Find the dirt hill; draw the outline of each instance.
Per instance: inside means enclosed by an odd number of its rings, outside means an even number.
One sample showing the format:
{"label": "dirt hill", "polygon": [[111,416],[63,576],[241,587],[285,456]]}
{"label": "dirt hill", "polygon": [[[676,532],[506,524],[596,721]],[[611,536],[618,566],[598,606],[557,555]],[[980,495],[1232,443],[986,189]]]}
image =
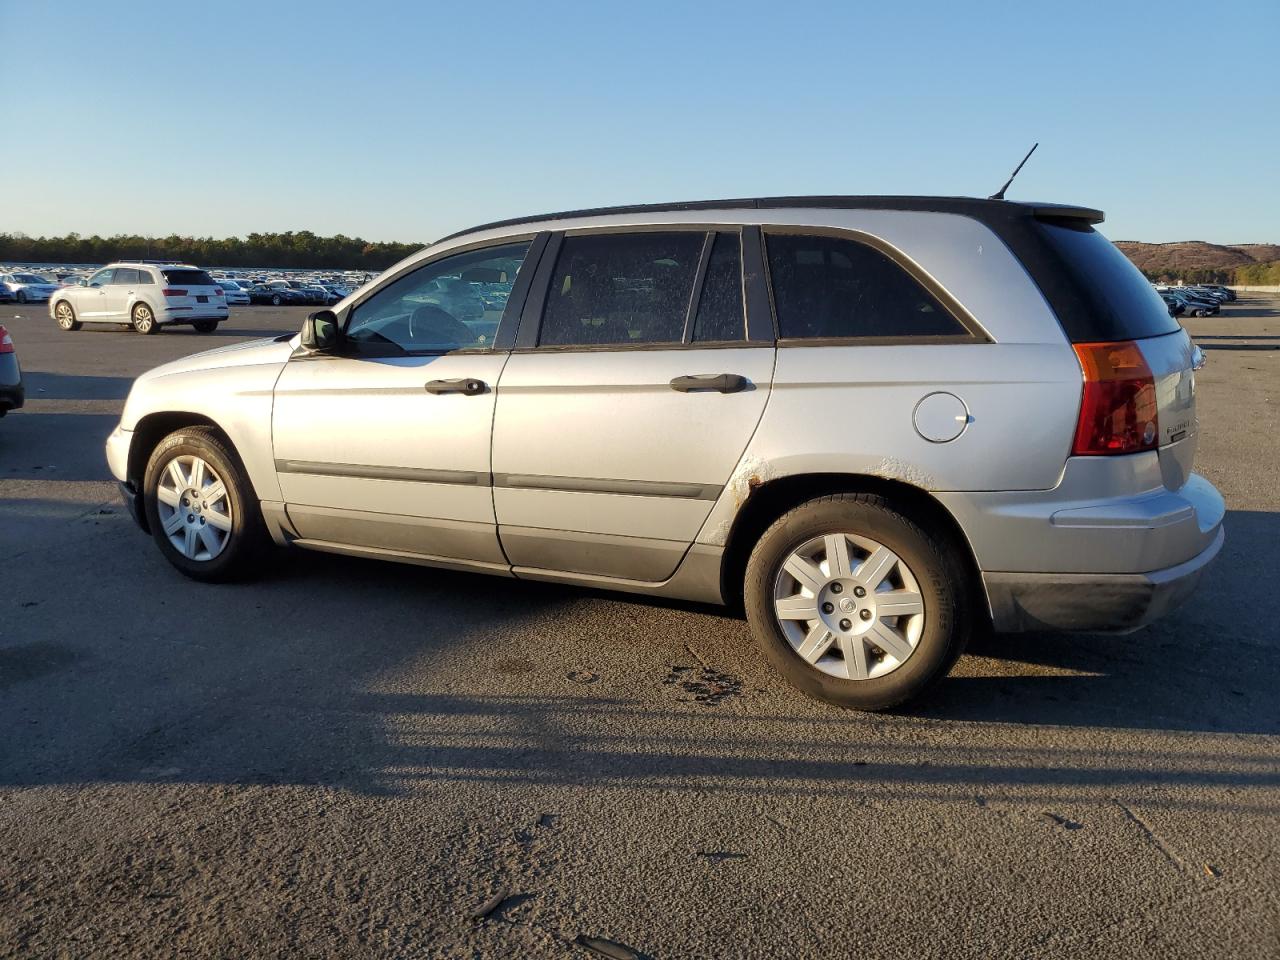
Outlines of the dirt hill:
{"label": "dirt hill", "polygon": [[1116,245],[1140,269],[1148,273],[1197,269],[1224,270],[1253,263],[1280,260],[1280,246],[1267,244],[1220,245],[1199,241],[1186,241],[1157,244],[1120,240]]}

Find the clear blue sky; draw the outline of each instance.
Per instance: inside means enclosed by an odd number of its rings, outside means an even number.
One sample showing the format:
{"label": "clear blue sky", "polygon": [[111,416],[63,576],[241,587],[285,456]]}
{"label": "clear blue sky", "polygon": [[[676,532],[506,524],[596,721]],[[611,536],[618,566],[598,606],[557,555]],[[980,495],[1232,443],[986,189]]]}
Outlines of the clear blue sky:
{"label": "clear blue sky", "polygon": [[0,1],[0,229],[39,234],[172,233],[222,236],[291,229],[390,240],[428,240],[477,222],[556,209],[650,201],[804,193],[908,193],[985,195],[994,191],[1034,140],[1042,143],[1009,195],[1103,207],[1112,239],[1280,242],[1280,0],[1241,2],[810,3],[802,2],[491,2],[125,3]]}

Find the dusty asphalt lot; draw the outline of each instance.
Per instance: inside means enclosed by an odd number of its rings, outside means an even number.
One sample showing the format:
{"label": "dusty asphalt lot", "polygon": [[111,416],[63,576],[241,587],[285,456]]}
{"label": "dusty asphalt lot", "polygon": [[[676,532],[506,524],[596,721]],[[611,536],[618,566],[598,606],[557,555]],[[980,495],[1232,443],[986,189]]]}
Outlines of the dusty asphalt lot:
{"label": "dusty asphalt lot", "polygon": [[[29,405],[0,424],[0,956],[587,957],[576,936],[609,937],[649,957],[1275,957],[1280,950],[1280,567],[1280,300],[1250,299],[1188,326],[1210,353],[1199,382],[1202,435],[1197,468],[1221,488],[1230,506],[1226,547],[1192,602],[1166,621],[1128,637],[1025,635],[978,643],[929,706],[877,717],[843,712],[795,694],[757,660],[744,623],[709,609],[318,555],[284,556],[268,580],[238,587],[199,586],[174,573],[121,509],[101,452],[134,375],[158,363],[219,344],[298,328],[303,309],[240,308],[214,337],[179,330],[145,338],[113,328],[60,333],[41,306],[0,306],[28,376]],[[470,916],[494,897],[504,898],[485,920]]]}

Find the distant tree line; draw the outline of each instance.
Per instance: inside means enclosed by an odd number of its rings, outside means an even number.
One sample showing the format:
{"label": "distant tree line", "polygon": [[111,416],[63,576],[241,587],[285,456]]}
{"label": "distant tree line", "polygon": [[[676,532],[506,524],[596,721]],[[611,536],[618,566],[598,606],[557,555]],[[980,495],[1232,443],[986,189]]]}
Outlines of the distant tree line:
{"label": "distant tree line", "polygon": [[252,233],[244,238],[185,237],[176,235],[153,237],[126,235],[84,237],[74,233],[61,237],[30,237],[20,233],[0,233],[0,262],[103,263],[121,259],[160,259],[181,261],[209,267],[329,268],[380,271],[422,247],[420,243],[371,242],[342,235],[321,237],[307,231],[280,233]]}
{"label": "distant tree line", "polygon": [[1221,268],[1165,268],[1157,270],[1143,270],[1144,275],[1150,280],[1159,283],[1173,283],[1180,282],[1188,284],[1209,283],[1262,286],[1280,285],[1280,260],[1267,263],[1257,263]]}

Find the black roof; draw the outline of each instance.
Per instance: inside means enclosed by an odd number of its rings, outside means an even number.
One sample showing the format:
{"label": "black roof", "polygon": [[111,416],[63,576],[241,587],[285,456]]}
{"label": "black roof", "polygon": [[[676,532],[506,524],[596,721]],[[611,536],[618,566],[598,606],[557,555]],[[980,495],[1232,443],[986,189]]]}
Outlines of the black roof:
{"label": "black roof", "polygon": [[952,213],[971,217],[989,225],[1014,219],[1031,218],[1070,220],[1099,223],[1105,219],[1102,210],[1064,204],[994,200],[962,197],[904,196],[838,196],[802,196],[693,201],[592,208],[515,218],[478,225],[449,235],[435,242],[442,242],[480,231],[564,219],[644,213],[661,213],[706,210],[743,209],[828,208]]}

